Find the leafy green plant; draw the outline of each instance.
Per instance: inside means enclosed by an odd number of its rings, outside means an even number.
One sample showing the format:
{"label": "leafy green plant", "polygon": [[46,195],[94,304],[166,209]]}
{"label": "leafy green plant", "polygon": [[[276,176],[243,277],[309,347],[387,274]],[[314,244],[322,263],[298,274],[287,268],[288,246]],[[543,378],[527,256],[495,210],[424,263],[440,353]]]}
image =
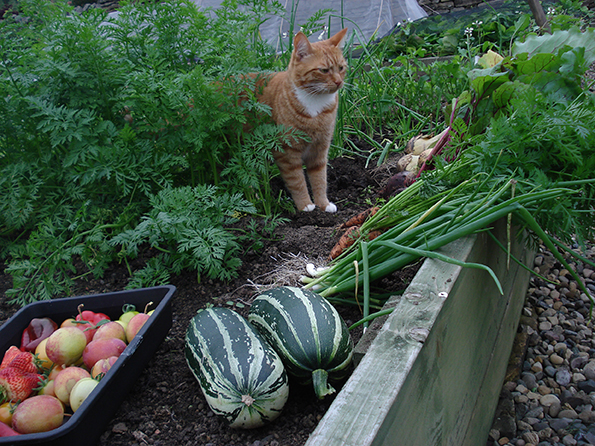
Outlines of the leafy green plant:
{"label": "leafy green plant", "polygon": [[[576,242],[580,245],[595,235],[593,219],[595,152],[595,100],[581,76],[595,60],[594,29],[580,30],[573,28],[542,36],[531,36],[514,46],[511,55],[503,58],[490,55],[493,63],[488,64],[488,58],[483,59],[484,67],[469,71],[469,88],[453,101],[450,124],[433,151],[434,160],[433,169],[422,168],[413,184],[387,202],[361,226],[359,239],[321,274],[308,282],[307,287],[316,287],[326,297],[364,288],[364,318],[376,303],[370,300],[370,283],[422,257],[434,257],[450,263],[457,262],[434,252],[443,244],[484,229],[499,218],[511,218],[528,229],[534,238],[542,240],[564,266],[569,267],[560,251],[577,256],[568,246]],[[571,272],[584,294],[591,295],[575,272]],[[367,233],[379,230],[383,232],[368,242]],[[463,264],[480,269],[481,265]]]}
{"label": "leafy green plant", "polygon": [[[269,186],[278,173],[270,154],[284,139],[301,137],[268,122],[269,111],[250,94],[255,80],[240,74],[285,69],[290,45],[280,55],[258,36],[258,27],[271,16],[286,13],[279,3],[268,0],[228,0],[208,16],[189,1],[122,3],[116,17],[98,8],[79,15],[64,1],[21,0],[18,7],[28,21],[7,17],[0,22],[0,118],[0,253],[15,281],[8,295],[18,304],[68,293],[73,279],[91,273],[99,278],[110,261],[137,258],[146,266],[132,275],[130,287],[162,283],[186,267],[199,275],[225,280],[233,276],[240,259],[241,232],[234,230],[234,221],[245,213],[263,214],[272,226],[281,222],[274,216],[289,203]],[[491,10],[492,17],[474,18],[476,29],[465,34],[469,19],[449,26],[436,19],[406,25],[390,38],[348,52],[350,71],[339,101],[339,116],[331,157],[350,150],[381,163],[412,134],[452,125],[450,144],[455,151],[457,140],[470,156],[484,143],[486,164],[498,156],[526,161],[515,172],[531,164],[530,154],[517,152],[512,143],[523,135],[524,120],[539,118],[530,141],[547,144],[547,150],[557,150],[572,169],[549,181],[566,181],[593,168],[589,157],[580,157],[559,145],[593,146],[590,133],[572,133],[570,123],[592,118],[582,110],[584,96],[576,86],[591,47],[582,53],[576,40],[558,42],[561,52],[541,67],[531,68],[519,54],[502,65],[504,72],[474,70],[473,57],[491,49],[506,55],[515,39],[520,45],[535,28],[527,15]],[[524,103],[545,110],[536,118],[508,97],[520,84],[540,86],[541,95],[527,95]],[[571,1],[561,3],[565,14],[551,14],[552,30],[567,32],[586,20],[562,16],[580,7]],[[473,137],[504,129],[511,115],[518,119],[507,132],[510,149],[497,155],[497,136],[493,146]],[[337,17],[323,9],[301,26],[308,32],[326,33],[324,22]],[[453,54],[451,59],[423,65],[416,59],[431,54]],[[467,93],[458,98],[452,120],[443,107],[467,87]],[[559,82],[564,82],[563,101],[549,109],[542,104],[562,92]],[[573,213],[573,224],[588,216],[582,202]],[[519,109],[515,115],[499,113],[502,103]],[[505,71],[526,70],[515,78],[505,78]],[[361,150],[353,141],[366,140],[372,148]],[[554,127],[551,139],[538,134]],[[585,185],[584,200],[593,199]]]}
{"label": "leafy green plant", "polygon": [[239,195],[218,192],[214,186],[182,187],[164,189],[151,198],[151,210],[134,229],[129,229],[118,234],[110,240],[110,245],[121,246],[120,254],[124,260],[136,257],[144,245],[161,252],[159,256],[152,259],[148,266],[133,273],[133,281],[130,286],[153,284],[170,277],[162,271],[170,271],[177,275],[184,269],[197,270],[199,281],[202,274],[210,278],[225,280],[235,277],[235,271],[241,262],[237,255],[241,250],[235,235],[225,227],[236,221],[242,214],[255,212],[254,206]]}
{"label": "leafy green plant", "polygon": [[13,288],[6,292],[10,303],[25,305],[35,301],[48,299],[57,294],[68,294],[75,279],[90,274],[101,277],[108,265],[114,258],[114,254],[108,243],[110,235],[129,224],[131,215],[136,213],[123,212],[119,215],[90,216],[86,214],[97,210],[89,208],[88,203],[66,221],[57,216],[45,218],[28,237],[26,244],[12,244],[9,251],[11,261],[5,271],[13,276]]}
{"label": "leafy green plant", "polygon": [[352,55],[349,59],[349,72],[339,103],[339,115],[334,143],[340,147],[333,154],[340,153],[344,144],[350,145],[351,140],[366,140],[378,151],[382,152],[384,146],[375,142],[386,138],[404,141],[414,133],[419,133],[425,128],[433,128],[443,122],[442,109],[444,103],[465,85],[466,79],[458,60],[446,62],[439,61],[430,64],[403,56],[390,61],[386,60],[386,46],[382,43],[368,46],[357,58]]}
{"label": "leafy green plant", "polygon": [[[273,69],[278,61],[257,34],[258,24],[280,10],[278,4],[267,0],[225,2],[214,18],[209,18],[189,1],[123,4],[117,15],[108,17],[102,9],[91,9],[83,14],[75,14],[67,3],[26,0],[19,3],[23,15],[31,17],[27,22],[9,17],[0,22],[0,92],[5,99],[0,105],[0,118],[4,123],[0,138],[0,233],[2,237],[2,254],[15,281],[10,294],[18,304],[67,293],[73,277],[83,274],[101,275],[106,263],[116,256],[115,244],[108,242],[121,231],[136,227],[140,217],[159,225],[167,243],[179,244],[187,252],[208,248],[193,246],[178,227],[180,221],[159,220],[153,209],[160,192],[217,183],[229,189],[226,194],[243,211],[272,213],[278,197],[270,195],[265,183],[275,173],[267,150],[274,146],[281,130],[268,126],[260,127],[254,116],[269,112],[250,97],[238,98],[251,86],[249,80],[235,76],[240,73]],[[134,285],[164,280],[166,267],[179,272],[179,265],[221,278],[231,277],[234,266],[234,236],[221,226],[202,238],[216,247],[213,260],[206,270],[189,258],[162,257],[134,279]],[[241,138],[246,124],[254,127],[253,133]],[[233,176],[251,180],[247,183],[226,180]],[[241,15],[235,12],[239,3],[247,7]],[[254,201],[248,208],[243,195]]]}

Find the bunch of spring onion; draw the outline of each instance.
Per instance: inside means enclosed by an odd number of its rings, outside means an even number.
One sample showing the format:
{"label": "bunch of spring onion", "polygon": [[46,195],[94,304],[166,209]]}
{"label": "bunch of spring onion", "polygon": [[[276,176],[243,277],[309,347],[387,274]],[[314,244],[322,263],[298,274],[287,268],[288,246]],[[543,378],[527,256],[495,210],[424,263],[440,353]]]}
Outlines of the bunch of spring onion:
{"label": "bunch of spring onion", "polygon": [[[347,303],[345,299],[332,297],[338,295],[355,295],[353,303],[361,304],[357,298],[358,290],[363,290],[363,318],[357,325],[387,312],[370,313],[370,309],[376,310],[382,307],[383,301],[371,296],[370,287],[373,282],[425,257],[435,258],[463,266],[483,269],[489,272],[501,290],[498,280],[491,269],[485,265],[461,262],[436,252],[440,247],[460,238],[490,229],[490,225],[502,218],[513,218],[539,238],[573,276],[585,294],[590,296],[584,285],[555,246],[563,246],[541,228],[534,216],[543,203],[578,193],[576,189],[563,187],[544,189],[537,188],[519,194],[514,178],[496,180],[488,174],[480,174],[460,182],[456,186],[429,196],[422,193],[430,176],[422,177],[402,192],[392,198],[373,216],[362,225],[359,238],[349,251],[345,252],[306,284],[305,288],[313,288],[322,295],[339,303]],[[439,175],[456,177],[458,169],[465,169],[465,163],[457,162],[447,166]],[[382,228],[382,234],[371,240],[366,240],[366,234]],[[573,255],[579,256],[573,251],[566,248]],[[524,183],[522,190],[528,190]]]}

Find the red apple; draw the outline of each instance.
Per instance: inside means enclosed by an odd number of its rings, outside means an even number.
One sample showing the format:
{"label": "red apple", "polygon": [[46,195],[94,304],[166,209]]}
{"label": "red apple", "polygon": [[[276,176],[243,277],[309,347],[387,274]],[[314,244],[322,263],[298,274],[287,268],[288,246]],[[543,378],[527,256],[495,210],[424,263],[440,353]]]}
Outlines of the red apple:
{"label": "red apple", "polygon": [[86,346],[83,352],[83,359],[84,363],[88,369],[91,369],[99,359],[104,359],[113,356],[119,357],[126,347],[126,343],[120,339],[114,338],[107,338],[103,339],[94,340]]}
{"label": "red apple", "polygon": [[129,344],[134,337],[150,317],[147,313],[139,313],[132,318],[128,323],[126,330],[126,337]]}
{"label": "red apple", "polygon": [[61,426],[64,418],[64,407],[60,401],[56,397],[48,395],[38,395],[26,399],[17,406],[13,415],[12,424],[14,430],[22,434],[46,432]]}
{"label": "red apple", "polygon": [[51,361],[56,364],[70,365],[76,363],[81,357],[84,349],[87,344],[87,339],[84,333],[76,327],[64,327],[58,329],[49,337],[45,347],[47,357]]}
{"label": "red apple", "polygon": [[112,321],[107,323],[100,326],[95,333],[93,337],[93,340],[108,338],[116,338],[126,342],[126,332],[123,326],[119,323],[115,321]]}
{"label": "red apple", "polygon": [[98,360],[92,368],[91,371],[91,377],[94,378],[98,377],[100,375],[105,375],[114,364],[118,358],[117,356],[111,356],[111,357],[103,359]]}
{"label": "red apple", "polygon": [[90,377],[90,373],[84,369],[76,366],[72,366],[64,369],[58,374],[54,381],[54,392],[59,400],[63,403],[67,405],[69,404],[70,393],[77,381],[83,378]]}

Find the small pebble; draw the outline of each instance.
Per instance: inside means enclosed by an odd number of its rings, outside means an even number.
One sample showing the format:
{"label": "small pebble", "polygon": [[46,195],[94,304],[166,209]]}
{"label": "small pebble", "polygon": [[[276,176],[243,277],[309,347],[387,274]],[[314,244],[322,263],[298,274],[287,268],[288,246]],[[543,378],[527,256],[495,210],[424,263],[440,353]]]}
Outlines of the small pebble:
{"label": "small pebble", "polygon": [[595,380],[590,379],[578,383],[578,388],[586,393],[594,392],[595,390]]}
{"label": "small pebble", "polygon": [[526,433],[522,434],[522,438],[525,442],[526,444],[529,443],[535,445],[539,444],[539,435],[535,432],[524,432]]}
{"label": "small pebble", "polygon": [[549,358],[553,365],[561,365],[564,363],[564,359],[557,354],[553,353]]}
{"label": "small pebble", "polygon": [[595,361],[591,361],[587,363],[583,369],[583,373],[587,379],[594,379],[595,381]]}
{"label": "small pebble", "polygon": [[569,371],[565,369],[559,369],[556,373],[555,377],[555,381],[561,386],[567,386],[571,381],[572,376],[571,375]]}
{"label": "small pebble", "polygon": [[559,402],[555,402],[550,405],[548,410],[550,417],[557,418],[561,409],[561,405]]}
{"label": "small pebble", "polygon": [[586,381],[586,377],[582,374],[580,373],[574,373],[572,376],[572,382],[577,383],[581,382]]}
{"label": "small pebble", "polygon": [[560,402],[559,398],[556,395],[552,394],[548,394],[543,396],[539,399],[539,402],[542,406],[547,407],[551,406],[552,404],[557,403],[559,404]]}
{"label": "small pebble", "polygon": [[[528,373],[524,375],[522,379],[528,389],[535,389],[538,387],[537,380],[534,374],[530,373]],[[542,370],[534,370],[534,367],[531,368],[535,372],[539,372]],[[541,364],[539,363],[535,363],[534,366],[537,364]]]}
{"label": "small pebble", "polygon": [[547,321],[544,321],[540,322],[538,327],[540,331],[546,331],[551,330],[552,326],[551,322]]}
{"label": "small pebble", "polygon": [[575,419],[579,416],[578,415],[574,409],[564,409],[559,412],[558,415],[559,418],[564,418]]}

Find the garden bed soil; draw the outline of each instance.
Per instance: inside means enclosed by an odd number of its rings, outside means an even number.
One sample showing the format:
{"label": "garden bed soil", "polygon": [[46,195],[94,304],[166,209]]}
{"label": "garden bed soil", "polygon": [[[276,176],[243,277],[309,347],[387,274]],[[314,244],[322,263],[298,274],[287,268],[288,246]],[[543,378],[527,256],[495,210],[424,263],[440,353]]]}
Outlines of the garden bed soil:
{"label": "garden bed soil", "polygon": [[[370,207],[393,171],[389,164],[379,171],[366,166],[366,160],[358,157],[343,157],[332,160],[329,167],[329,196],[339,207],[338,213],[331,214],[316,210],[309,213],[287,213],[282,216],[289,221],[277,227],[271,235],[262,231],[262,248],[257,251],[246,248],[237,278],[227,283],[206,279],[198,281],[196,273],[189,271],[171,278],[170,283],[176,287],[173,303],[173,325],[169,333],[105,430],[98,444],[103,446],[166,445],[207,445],[211,446],[248,445],[273,445],[294,446],[303,445],[332,402],[332,396],[319,401],[310,389],[290,382],[290,397],[280,417],[268,426],[253,430],[232,430],[209,410],[198,384],[186,363],[183,352],[185,332],[189,321],[198,310],[208,305],[234,307],[244,315],[261,286],[295,284],[301,274],[306,274],[305,267],[307,260],[317,264],[326,259],[341,232],[338,227],[352,216]],[[74,296],[103,293],[123,290],[128,283],[129,277],[125,264],[114,264],[106,272],[103,278],[77,281],[70,295]],[[414,265],[383,280],[382,287],[390,291],[403,290],[415,274],[419,265]],[[5,291],[12,286],[11,277],[0,273],[0,324],[7,320],[19,307],[7,305]],[[349,325],[362,318],[357,308],[340,307],[339,311]],[[153,253],[148,248],[142,256],[133,262],[133,266],[140,267]],[[251,221],[247,216],[237,226],[246,227]],[[361,329],[351,332],[355,342],[361,335]],[[278,180],[273,186],[280,189],[283,185]],[[263,221],[257,220],[260,229]]]}

